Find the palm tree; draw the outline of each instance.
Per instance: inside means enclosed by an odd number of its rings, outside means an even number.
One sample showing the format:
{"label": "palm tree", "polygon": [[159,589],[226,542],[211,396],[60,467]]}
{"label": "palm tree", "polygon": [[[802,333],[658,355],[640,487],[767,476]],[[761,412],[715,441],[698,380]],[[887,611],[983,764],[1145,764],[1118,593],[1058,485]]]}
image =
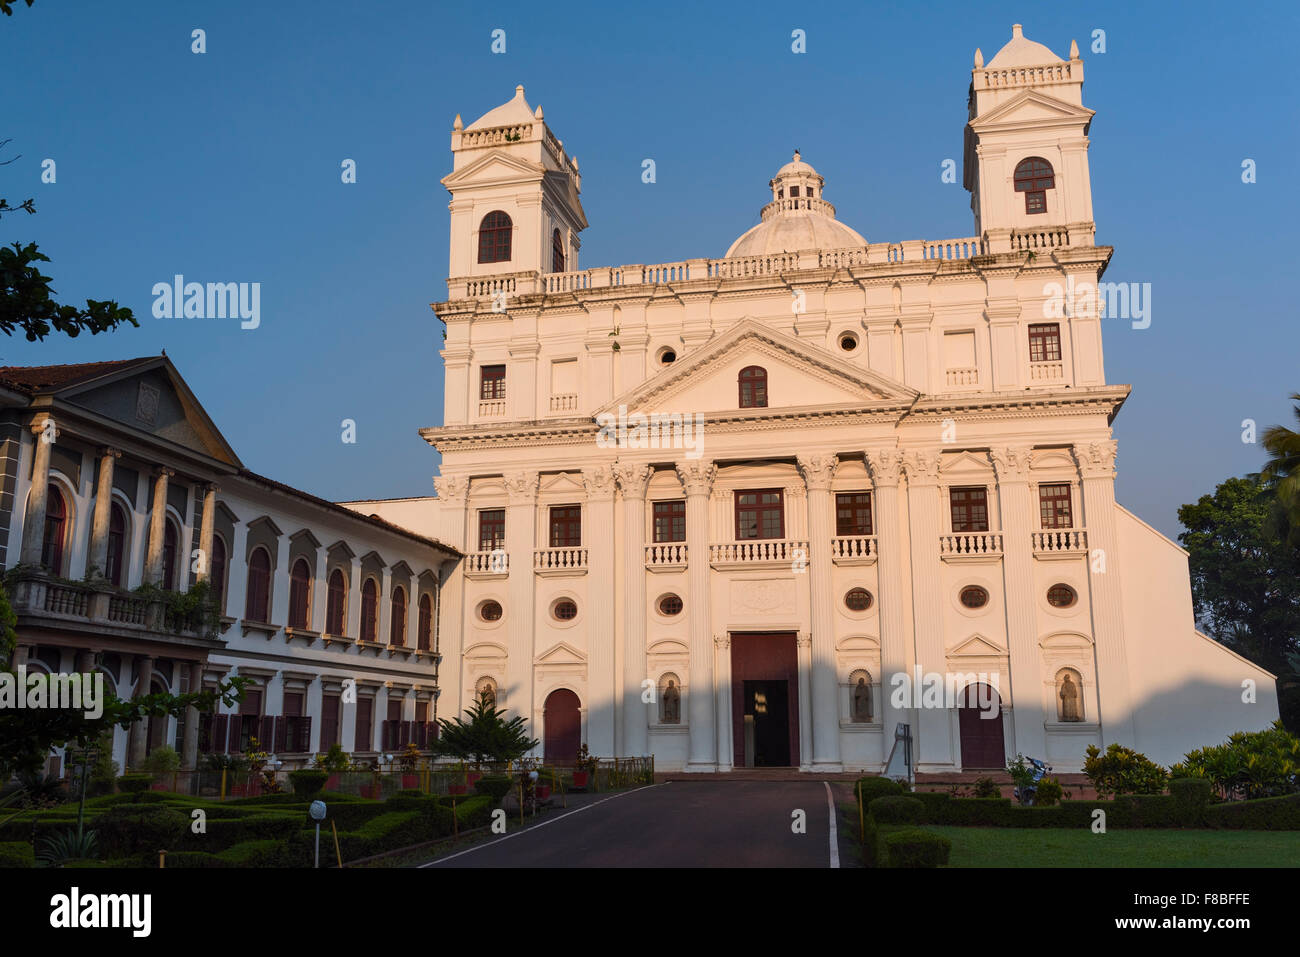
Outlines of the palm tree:
{"label": "palm tree", "polygon": [[[1277,500],[1285,513],[1290,527],[1289,540],[1300,545],[1300,432],[1278,425],[1267,428],[1262,437],[1262,444],[1271,457],[1261,473],[1262,477],[1274,484]],[[1296,418],[1300,423],[1300,404],[1292,407]],[[1300,393],[1292,393],[1290,399],[1300,402]]]}

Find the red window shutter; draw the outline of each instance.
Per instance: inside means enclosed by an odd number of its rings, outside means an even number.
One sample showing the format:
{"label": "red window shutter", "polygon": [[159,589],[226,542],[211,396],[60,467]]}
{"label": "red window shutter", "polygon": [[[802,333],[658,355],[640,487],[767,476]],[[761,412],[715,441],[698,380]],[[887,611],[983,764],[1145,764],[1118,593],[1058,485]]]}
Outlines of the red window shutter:
{"label": "red window shutter", "polygon": [[411,741],[411,722],[403,722],[399,722],[400,728],[400,737],[398,743],[398,748],[404,748]]}
{"label": "red window shutter", "polygon": [[278,753],[282,753],[287,750],[289,725],[288,716],[281,716],[275,719],[275,725],[274,752]]}
{"label": "red window shutter", "polygon": [[209,750],[214,753],[223,753],[227,751],[228,716],[223,714],[212,715]]}
{"label": "red window shutter", "polygon": [[240,742],[241,730],[243,722],[243,716],[237,714],[229,716],[228,722],[229,732],[227,744],[227,751],[232,754],[240,752]]}
{"label": "red window shutter", "polygon": [[310,751],[312,720],[312,716],[304,716],[299,719],[298,728],[298,740],[295,747],[296,751],[305,753]]}
{"label": "red window shutter", "polygon": [[276,718],[274,716],[266,715],[261,717],[259,733],[259,750],[264,751],[275,751]]}

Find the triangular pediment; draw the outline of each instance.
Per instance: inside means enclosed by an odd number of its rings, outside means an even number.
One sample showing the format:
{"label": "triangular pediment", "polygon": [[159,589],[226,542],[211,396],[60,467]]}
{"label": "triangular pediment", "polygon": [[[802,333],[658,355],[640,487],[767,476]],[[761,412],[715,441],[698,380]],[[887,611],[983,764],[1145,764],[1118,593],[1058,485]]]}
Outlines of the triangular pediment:
{"label": "triangular pediment", "polygon": [[476,185],[494,185],[506,182],[516,182],[521,180],[536,181],[544,175],[544,167],[504,151],[490,151],[442,179],[440,183],[450,190],[457,190]]}
{"label": "triangular pediment", "polygon": [[243,466],[232,449],[167,357],[159,357],[154,361],[59,390],[54,394],[61,400],[104,418],[238,468]]}
{"label": "triangular pediment", "polygon": [[[798,409],[803,410],[887,407],[896,404],[910,404],[919,393],[881,374],[859,367],[821,348],[772,329],[753,319],[745,319],[715,338],[699,346],[660,373],[611,402],[600,412],[616,415],[622,407],[629,413],[700,414],[740,412],[756,416]],[[763,409],[739,409],[738,378],[741,369],[757,365],[767,372],[767,407]]]}
{"label": "triangular pediment", "polygon": [[955,454],[944,455],[941,460],[940,470],[946,476],[956,477],[971,476],[987,477],[993,474],[993,469],[987,454],[968,451],[964,451]]}
{"label": "triangular pediment", "polygon": [[994,128],[1024,124],[1049,125],[1055,122],[1071,123],[1076,122],[1089,123],[1095,111],[1060,100],[1031,88],[970,122],[971,129],[980,132]]}
{"label": "triangular pediment", "polygon": [[573,646],[565,642],[561,641],[552,646],[533,660],[536,665],[551,665],[586,664],[586,656]]}
{"label": "triangular pediment", "polygon": [[975,657],[1004,656],[1008,653],[1005,648],[1000,647],[991,640],[979,634],[975,634],[959,642],[947,650],[946,655],[950,657]]}

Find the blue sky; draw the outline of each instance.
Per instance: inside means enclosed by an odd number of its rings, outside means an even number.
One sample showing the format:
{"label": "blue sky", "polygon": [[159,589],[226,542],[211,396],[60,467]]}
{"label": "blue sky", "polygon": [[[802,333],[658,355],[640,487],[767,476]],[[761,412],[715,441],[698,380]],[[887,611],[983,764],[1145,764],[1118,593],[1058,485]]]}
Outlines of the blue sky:
{"label": "blue sky", "polygon": [[[427,306],[446,297],[448,136],[456,112],[468,123],[510,97],[519,82],[582,167],[586,214],[581,266],[716,257],[757,218],[770,177],[797,145],[823,175],[840,217],[872,241],[967,236],[973,231],[967,192],[939,179],[944,158],[960,159],[972,54],[978,45],[989,59],[1010,37],[1013,22],[1063,56],[1077,37],[1085,62],[1084,104],[1097,111],[1089,139],[1097,240],[1117,248],[1106,279],[1152,283],[1152,327],[1104,322],[1108,380],[1135,387],[1117,422],[1120,500],[1167,534],[1177,534],[1176,507],[1263,463],[1263,451],[1240,440],[1243,418],[1265,425],[1290,420],[1289,392],[1300,390],[1294,256],[1297,207],[1296,4],[807,4],[744,3],[603,5],[290,2],[37,2],[0,19],[0,54],[10,85],[0,136],[14,140],[0,158],[0,197],[36,200],[38,215],[8,214],[0,223],[0,242],[38,241],[62,301],[114,298],[140,315],[142,328],[35,344],[0,339],[0,364],[79,362],[168,352],[248,467],[331,499],[431,494],[437,458],[415,431],[442,421],[441,327]],[[153,320],[151,286],[179,273],[198,281],[260,281],[262,326],[242,331],[237,320]],[[357,444],[340,442],[341,419],[357,421]],[[357,160],[357,184],[339,182],[344,158]],[[207,53],[190,53],[192,29],[206,30]],[[641,183],[641,161],[656,159],[657,184]],[[44,158],[57,161],[57,183],[39,182]],[[1258,182],[1241,183],[1242,159],[1256,160]],[[793,29],[807,31],[807,53],[790,52]],[[506,30],[507,53],[489,51],[495,28]],[[1105,30],[1106,53],[1089,52],[1096,29]]]}

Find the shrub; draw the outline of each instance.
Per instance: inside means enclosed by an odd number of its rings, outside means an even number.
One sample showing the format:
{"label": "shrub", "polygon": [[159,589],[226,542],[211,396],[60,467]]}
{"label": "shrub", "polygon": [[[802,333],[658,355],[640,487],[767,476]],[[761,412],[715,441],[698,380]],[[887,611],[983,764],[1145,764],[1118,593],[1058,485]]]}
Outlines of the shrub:
{"label": "shrub", "polygon": [[926,808],[923,802],[913,797],[898,795],[875,798],[868,806],[868,813],[880,824],[914,824],[920,821]]}
{"label": "shrub", "polygon": [[1118,819],[1111,817],[1112,809],[1107,807],[1108,823],[1137,828],[1172,828],[1180,826],[1175,799],[1169,795],[1159,794],[1130,794],[1115,797],[1117,806],[1122,809]]}
{"label": "shrub", "polygon": [[1175,777],[1198,777],[1208,780],[1221,798],[1259,798],[1279,796],[1300,791],[1300,738],[1286,731],[1279,720],[1269,728],[1258,732],[1238,732],[1231,735],[1224,744],[1192,751],[1170,769]]}
{"label": "shrub", "polygon": [[512,788],[512,781],[507,776],[485,776],[475,782],[474,788],[478,794],[490,797],[494,803],[499,803]]}
{"label": "shrub", "polygon": [[147,774],[128,774],[117,778],[118,789],[125,793],[135,794],[149,790],[152,784],[152,777]]}
{"label": "shrub", "polygon": [[922,821],[926,823],[938,823],[946,817],[948,807],[953,801],[952,795],[948,792],[918,792],[907,795],[912,799],[920,801],[924,807]]}
{"label": "shrub", "polygon": [[173,808],[160,804],[125,804],[109,808],[97,816],[94,821],[102,853],[109,857],[156,853],[159,849],[172,849],[188,830],[189,818]]}
{"label": "shrub", "polygon": [[[220,851],[245,842],[264,840],[285,840],[302,830],[307,824],[306,814],[295,812],[268,812],[226,819],[214,816],[220,812],[210,812],[207,822],[206,834],[191,834],[187,828],[178,846],[186,850]],[[158,847],[169,847],[164,843]]]}
{"label": "shrub", "polygon": [[884,834],[881,839],[885,853],[886,866],[897,868],[939,867],[948,863],[952,841],[935,833],[918,828],[906,828]]}
{"label": "shrub", "polygon": [[905,791],[898,781],[885,777],[869,776],[858,779],[855,786],[855,796],[865,804],[869,805],[875,798],[900,795]]}
{"label": "shrub", "polygon": [[189,851],[171,852],[166,856],[166,868],[219,868],[232,866],[223,859],[217,855],[204,852]]}
{"label": "shrub", "polygon": [[170,746],[163,745],[152,750],[146,757],[142,765],[141,770],[155,774],[172,772],[178,770],[181,762],[179,754]]}
{"label": "shrub", "polygon": [[349,770],[352,765],[351,758],[342,748],[340,744],[334,743],[325,754],[316,756],[314,769],[329,772],[340,772]]}
{"label": "shrub", "polygon": [[1034,797],[1034,805],[1038,807],[1051,807],[1059,804],[1063,795],[1062,787],[1056,778],[1044,777],[1038,782]]}
{"label": "shrub", "polygon": [[301,769],[290,772],[288,776],[293,792],[295,799],[311,801],[322,791],[329,776],[328,771],[311,769]]}
{"label": "shrub", "polygon": [[1204,778],[1191,777],[1187,778],[1175,778],[1169,782],[1169,792],[1173,802],[1175,815],[1181,827],[1197,827],[1202,826],[1213,790],[1211,782]]}
{"label": "shrub", "polygon": [[1095,745],[1089,745],[1083,771],[1100,797],[1128,794],[1141,794],[1158,795],[1164,791],[1168,775],[1166,769],[1150,761],[1145,755],[1112,742],[1103,754]]}
{"label": "shrub", "polygon": [[40,842],[36,856],[45,864],[58,865],[70,860],[94,858],[98,850],[97,833],[92,830],[79,831],[75,828],[70,827],[64,830],[51,834]]}
{"label": "shrub", "polygon": [[1001,796],[1000,788],[992,778],[986,776],[977,779],[974,786],[974,796],[977,798],[996,798]]}
{"label": "shrub", "polygon": [[35,866],[35,857],[33,845],[22,841],[0,843],[0,869],[7,868],[29,868]]}
{"label": "shrub", "polygon": [[1205,811],[1205,820],[1210,827],[1232,829],[1282,830],[1300,830],[1300,793],[1286,796],[1210,805]]}

